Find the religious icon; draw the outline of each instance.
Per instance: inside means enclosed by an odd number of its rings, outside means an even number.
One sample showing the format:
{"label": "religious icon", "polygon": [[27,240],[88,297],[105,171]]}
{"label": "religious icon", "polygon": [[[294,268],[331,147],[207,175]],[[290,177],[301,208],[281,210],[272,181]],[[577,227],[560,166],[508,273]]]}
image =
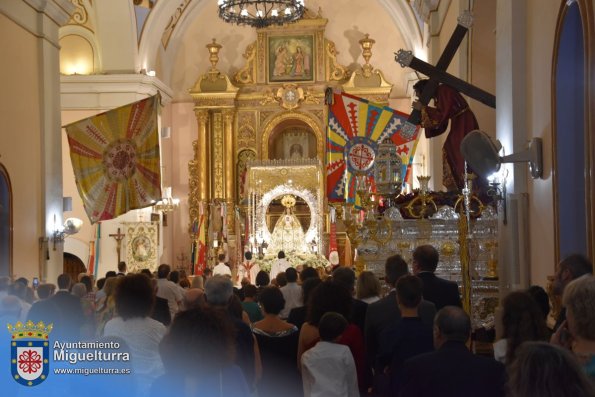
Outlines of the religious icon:
{"label": "religious icon", "polygon": [[133,251],[133,256],[136,261],[143,262],[149,257],[151,244],[150,240],[144,235],[140,235],[135,237],[132,243]]}
{"label": "religious icon", "polygon": [[314,35],[294,35],[292,36],[270,36],[268,39],[268,82],[314,81],[313,73],[314,67],[313,63],[314,55]]}
{"label": "religious icon", "polygon": [[290,148],[290,159],[299,159],[303,158],[303,149],[301,145],[297,143],[294,143]]}

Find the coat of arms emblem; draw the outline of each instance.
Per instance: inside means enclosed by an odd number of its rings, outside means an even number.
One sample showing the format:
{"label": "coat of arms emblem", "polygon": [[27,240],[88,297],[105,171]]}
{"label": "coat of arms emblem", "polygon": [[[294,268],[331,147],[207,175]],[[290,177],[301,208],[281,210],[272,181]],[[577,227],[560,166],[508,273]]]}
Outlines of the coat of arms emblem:
{"label": "coat of arms emblem", "polygon": [[36,324],[29,320],[24,324],[18,321],[14,327],[9,323],[7,327],[10,334],[12,334],[11,341],[11,370],[13,379],[20,384],[27,386],[36,386],[45,380],[49,373],[49,335],[53,328],[53,324],[45,325],[42,321]]}

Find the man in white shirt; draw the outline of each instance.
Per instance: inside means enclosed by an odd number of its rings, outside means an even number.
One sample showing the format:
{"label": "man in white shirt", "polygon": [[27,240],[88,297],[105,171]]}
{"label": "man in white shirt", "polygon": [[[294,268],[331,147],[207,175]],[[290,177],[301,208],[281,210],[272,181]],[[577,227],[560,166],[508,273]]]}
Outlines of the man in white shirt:
{"label": "man in white shirt", "polygon": [[285,272],[290,266],[290,262],[286,259],[284,251],[279,251],[278,254],[278,260],[273,263],[271,267],[270,275],[270,279],[272,280],[276,278],[277,274],[281,272]]}
{"label": "man in white shirt", "polygon": [[166,264],[163,264],[158,267],[157,276],[157,292],[156,296],[168,300],[168,304],[172,321],[179,309],[180,309],[183,298],[182,294],[176,285],[166,278],[170,272],[170,266]]}
{"label": "man in white shirt", "polygon": [[229,267],[225,263],[225,254],[219,254],[218,257],[219,262],[213,269],[213,275],[223,275],[231,277],[231,271]]}
{"label": "man in white shirt", "polygon": [[321,319],[319,325],[320,340],[315,346],[304,353],[301,358],[304,393],[304,397],[359,397],[356,368],[352,354],[347,346],[336,343],[348,325],[347,320],[340,314],[333,312],[327,312]]}
{"label": "man in white shirt", "polygon": [[280,317],[283,319],[287,319],[291,310],[292,309],[297,307],[302,306],[302,289],[297,283],[297,271],[292,267],[288,267],[285,272],[287,280],[287,284],[279,289],[282,293],[285,301],[285,305],[283,309],[280,313]]}

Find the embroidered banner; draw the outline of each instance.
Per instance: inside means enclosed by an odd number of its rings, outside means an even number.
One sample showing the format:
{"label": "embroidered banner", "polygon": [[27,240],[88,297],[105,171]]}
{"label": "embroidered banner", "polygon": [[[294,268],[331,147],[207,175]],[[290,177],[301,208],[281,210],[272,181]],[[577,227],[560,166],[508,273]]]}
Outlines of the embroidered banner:
{"label": "embroidered banner", "polygon": [[332,202],[342,202],[347,201],[352,203],[356,202],[355,185],[355,173],[369,174],[370,182],[374,187],[373,174],[373,166],[379,144],[385,139],[390,138],[397,146],[397,152],[401,157],[403,166],[402,175],[404,181],[412,162],[419,134],[419,126],[414,133],[403,131],[408,115],[385,106],[373,103],[365,99],[343,93],[335,94],[329,109],[327,141],[327,199]]}
{"label": "embroidered banner", "polygon": [[160,97],[158,95],[76,122],[65,127],[69,143],[71,160],[78,190],[91,223],[114,218],[130,210],[142,208],[152,205],[161,198],[160,155],[157,117]]}

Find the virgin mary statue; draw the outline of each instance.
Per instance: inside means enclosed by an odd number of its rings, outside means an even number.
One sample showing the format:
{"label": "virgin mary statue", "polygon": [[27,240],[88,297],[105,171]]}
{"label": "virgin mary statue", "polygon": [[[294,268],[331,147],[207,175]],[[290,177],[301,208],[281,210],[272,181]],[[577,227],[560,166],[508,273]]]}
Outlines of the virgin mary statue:
{"label": "virgin mary statue", "polygon": [[305,235],[300,222],[294,214],[293,211],[296,201],[295,197],[291,195],[286,195],[282,198],[281,202],[285,209],[284,213],[277,221],[274,227],[269,246],[267,251],[275,253],[281,251],[299,253],[308,253],[308,247],[305,241]]}

